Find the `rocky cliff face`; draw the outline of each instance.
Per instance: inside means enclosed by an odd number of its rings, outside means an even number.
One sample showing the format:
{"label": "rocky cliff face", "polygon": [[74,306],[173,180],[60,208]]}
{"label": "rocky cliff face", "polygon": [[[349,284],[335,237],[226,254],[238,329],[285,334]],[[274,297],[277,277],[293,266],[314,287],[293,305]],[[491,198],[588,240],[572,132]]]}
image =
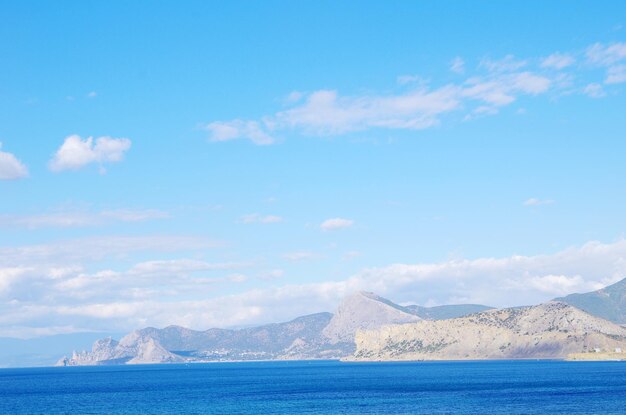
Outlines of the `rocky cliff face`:
{"label": "rocky cliff face", "polygon": [[595,349],[605,350],[626,349],[626,329],[608,321],[595,317],[564,303],[551,302],[537,306],[486,311],[461,318],[436,321],[422,321],[410,324],[385,326],[375,330],[363,330],[356,333],[356,351],[352,359],[359,360],[436,360],[469,359],[565,358],[568,354],[585,352]]}
{"label": "rocky cliff face", "polygon": [[415,305],[411,305],[404,307],[410,312],[426,320],[441,320],[461,317],[472,314],[493,309],[493,307],[475,304],[459,304],[457,305],[446,305],[430,307],[426,307]]}
{"label": "rocky cliff face", "polygon": [[616,283],[596,291],[582,294],[572,294],[561,298],[557,298],[556,301],[565,302],[591,314],[614,322],[620,324],[626,324],[626,278]]}

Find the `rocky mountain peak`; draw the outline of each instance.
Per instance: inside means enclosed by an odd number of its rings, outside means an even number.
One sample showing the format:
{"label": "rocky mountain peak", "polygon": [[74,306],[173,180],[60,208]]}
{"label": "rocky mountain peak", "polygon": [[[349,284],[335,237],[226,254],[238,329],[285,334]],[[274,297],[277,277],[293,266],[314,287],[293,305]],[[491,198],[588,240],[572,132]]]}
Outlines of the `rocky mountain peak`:
{"label": "rocky mountain peak", "polygon": [[345,298],[339,306],[336,313],[323,331],[323,335],[332,343],[349,342],[353,342],[354,336],[358,329],[372,329],[388,324],[400,324],[422,320],[403,307],[375,294],[370,292],[360,291]]}

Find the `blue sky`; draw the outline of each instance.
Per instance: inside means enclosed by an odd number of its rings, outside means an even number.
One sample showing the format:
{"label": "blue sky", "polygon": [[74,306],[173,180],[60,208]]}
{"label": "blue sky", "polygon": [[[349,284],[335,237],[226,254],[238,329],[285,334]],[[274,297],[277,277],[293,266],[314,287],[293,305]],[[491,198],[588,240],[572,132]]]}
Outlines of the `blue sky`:
{"label": "blue sky", "polygon": [[568,292],[593,290],[626,276],[625,205],[626,7],[622,2],[501,2],[425,2],[181,2],[65,2],[62,7],[44,2],[7,2],[0,18],[0,276],[0,335],[21,337],[90,330],[128,330],[142,325],[237,326],[285,319],[312,312],[332,309],[343,295],[358,288],[375,291],[401,303],[438,304],[471,301],[499,306],[537,303]]}

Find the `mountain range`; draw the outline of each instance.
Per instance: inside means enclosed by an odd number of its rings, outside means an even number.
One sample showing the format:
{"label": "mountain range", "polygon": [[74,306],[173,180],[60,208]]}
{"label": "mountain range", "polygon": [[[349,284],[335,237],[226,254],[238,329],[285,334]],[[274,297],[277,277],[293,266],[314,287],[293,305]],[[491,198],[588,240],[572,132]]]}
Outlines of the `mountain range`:
{"label": "mountain range", "polygon": [[286,359],[336,359],[349,356],[355,352],[355,335],[358,330],[378,328],[385,325],[409,323],[451,315],[456,316],[490,308],[485,306],[467,305],[442,306],[433,308],[414,306],[403,307],[373,293],[361,291],[346,297],[339,306],[335,314],[324,312],[296,318],[290,321],[237,330],[217,329],[198,331],[178,326],[171,326],[161,329],[150,327],[134,331],[125,336],[118,342],[109,338],[96,341],[90,351],[74,352],[71,357],[64,357],[57,364],[67,366],[84,365],[152,363]]}
{"label": "mountain range", "polygon": [[619,324],[626,324],[626,278],[618,282],[596,291],[582,294],[571,294],[561,298],[557,298],[556,300],[572,305],[591,314]]}
{"label": "mountain range", "polygon": [[118,341],[108,338],[95,341],[91,351],[76,352],[59,360],[58,365],[85,365],[295,359],[425,359],[562,358],[570,354],[599,349],[603,350],[626,349],[626,329],[614,323],[623,323],[626,312],[626,279],[601,290],[585,294],[573,294],[539,306],[500,309],[474,304],[468,304],[427,307],[412,305],[402,306],[370,292],[359,292],[345,298],[333,314],[326,312],[299,317],[291,321],[235,330],[213,328],[203,332],[178,326],[171,326],[161,329],[150,327],[131,332]]}

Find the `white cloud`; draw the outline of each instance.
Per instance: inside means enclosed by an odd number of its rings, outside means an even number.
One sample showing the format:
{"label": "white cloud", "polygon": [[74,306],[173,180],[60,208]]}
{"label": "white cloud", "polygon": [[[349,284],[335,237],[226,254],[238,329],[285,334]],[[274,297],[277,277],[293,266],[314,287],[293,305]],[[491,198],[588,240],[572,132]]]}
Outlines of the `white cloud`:
{"label": "white cloud", "polygon": [[480,78],[471,78],[466,81],[466,86],[462,92],[462,96],[478,100],[483,102],[488,105],[481,105],[476,108],[479,112],[487,113],[487,110],[508,105],[515,101],[518,94],[522,93],[525,94],[536,95],[546,92],[550,87],[551,81],[547,78],[533,74],[529,72],[520,72],[522,73],[506,74],[486,79]]}
{"label": "white cloud", "polygon": [[601,98],[607,95],[603,88],[602,85],[595,83],[590,83],[583,88],[583,93],[588,96],[592,98]]}
{"label": "white cloud", "polygon": [[1,151],[2,147],[2,143],[0,141],[0,180],[10,180],[22,178],[28,176],[28,170],[26,166],[11,153],[7,152]]}
{"label": "white cloud", "polygon": [[[578,90],[593,98],[604,96],[605,92],[598,83],[582,84],[582,72],[604,68],[607,72],[604,83],[608,85],[626,82],[626,65],[622,64],[626,57],[626,43],[615,43],[607,45],[596,43],[586,49],[586,64],[572,68],[576,62],[576,53],[555,52],[541,59],[519,59],[510,54],[500,59],[483,59],[475,72],[462,81],[434,87],[418,75],[403,75],[396,78],[401,87],[399,92],[344,95],[333,89],[323,89],[307,93],[299,92],[292,93],[284,102],[287,108],[256,120],[235,119],[228,121],[215,121],[204,126],[209,133],[211,141],[227,141],[237,139],[248,139],[257,144],[273,144],[276,136],[286,133],[317,136],[339,135],[375,129],[402,130],[422,130],[440,125],[444,118],[458,112],[460,120],[469,120],[478,115],[495,115],[503,107],[511,104],[523,96],[536,96],[552,92],[556,94],[568,95]],[[468,71],[462,58],[457,57],[451,62],[450,70],[461,75]]]}
{"label": "white cloud", "polygon": [[337,91],[327,90],[316,91],[308,95],[304,102],[299,106],[277,113],[274,118],[274,128],[298,128],[306,134],[319,135],[332,135],[374,128],[409,129],[417,130],[430,127],[438,123],[437,116],[455,109],[459,104],[456,94],[456,89],[451,87],[445,87],[432,91],[422,88],[401,95],[391,96],[341,97]]}
{"label": "white cloud", "polygon": [[268,281],[276,280],[282,278],[285,274],[284,270],[280,269],[273,269],[273,270],[261,274],[259,278],[263,280]]}
{"label": "white cloud", "polygon": [[353,226],[354,222],[353,220],[342,218],[332,218],[324,221],[320,224],[320,228],[325,231],[330,231],[348,228]]}
{"label": "white cloud", "polygon": [[600,43],[596,43],[588,48],[586,54],[589,62],[595,64],[603,66],[610,66],[626,58],[626,43],[616,43],[606,46]]}
{"label": "white cloud", "polygon": [[626,277],[626,240],[621,240],[612,244],[604,244],[597,242],[591,242],[579,247],[571,248],[549,255],[525,256],[516,255],[505,258],[484,258],[472,260],[453,260],[441,263],[408,265],[398,264],[364,271],[355,278],[362,283],[366,280],[368,288],[381,293],[391,293],[399,301],[411,301],[421,303],[432,300],[440,304],[456,301],[484,303],[489,305],[506,306],[533,304],[548,300],[553,297],[575,292],[583,292],[597,289]]}
{"label": "white cloud", "polygon": [[222,122],[220,121],[210,123],[204,126],[204,129],[210,133],[209,140],[219,142],[245,138],[250,140],[257,145],[266,145],[274,143],[274,138],[264,131],[265,126],[256,121],[236,120]]}
{"label": "white cloud", "polygon": [[465,71],[465,64],[464,60],[460,57],[459,58],[458,56],[454,58],[450,64],[450,70],[455,73],[459,74],[463,74]]}
{"label": "white cloud", "polygon": [[568,276],[564,275],[555,275],[549,274],[544,276],[534,276],[529,279],[527,283],[539,292],[552,296],[565,296],[574,292],[579,288],[585,286],[585,280],[579,275]]}
{"label": "white cloud", "polygon": [[83,140],[79,135],[71,135],[66,138],[61,146],[53,156],[49,163],[50,170],[57,172],[65,170],[76,170],[92,163],[98,163],[101,165],[105,163],[119,162],[123,159],[124,153],[130,149],[131,145],[131,140],[124,138],[112,138],[107,136],[99,137],[94,141],[93,137],[89,137]]}
{"label": "white cloud", "polygon": [[284,100],[285,103],[290,104],[296,103],[302,99],[304,95],[302,92],[298,91],[293,91],[287,95]]}
{"label": "white cloud", "polygon": [[168,218],[170,216],[165,212],[153,209],[138,210],[128,209],[119,209],[117,210],[106,210],[98,212],[80,211],[66,211],[28,215],[0,215],[0,227],[21,227],[31,229],[36,229],[50,227],[65,228],[95,226],[102,225],[116,221],[125,222],[138,222],[151,220]]}
{"label": "white cloud", "polygon": [[526,61],[517,59],[512,55],[508,55],[501,59],[494,60],[486,58],[481,61],[480,66],[484,68],[490,72],[513,72],[527,65]]}
{"label": "white cloud", "polygon": [[346,252],[343,256],[343,260],[351,260],[359,257],[362,256],[362,253],[358,251],[348,251],[350,252]]}
{"label": "white cloud", "polygon": [[181,258],[173,260],[155,260],[138,263],[123,272],[107,269],[89,273],[79,267],[69,268],[60,273],[48,266],[7,268],[0,268],[0,298],[21,302],[38,299],[52,303],[73,303],[106,301],[112,298],[119,300],[132,300],[150,298],[166,299],[211,292],[217,284],[245,282],[248,278],[241,274],[232,274],[232,270],[248,267],[249,263],[213,263],[192,259]]}
{"label": "white cloud", "polygon": [[548,199],[529,198],[525,201],[524,201],[523,205],[529,207],[536,206],[549,205],[554,204],[554,200]]}
{"label": "white cloud", "polygon": [[599,66],[607,68],[607,75],[604,84],[614,84],[626,82],[626,65],[620,63],[626,60],[626,42],[624,43],[615,43],[608,45],[597,43],[587,49],[587,58],[590,63]]}
{"label": "white cloud", "polygon": [[607,76],[604,82],[607,84],[614,84],[626,82],[626,65],[617,65],[607,68]]}
{"label": "white cloud", "polygon": [[559,70],[563,69],[575,63],[574,57],[568,54],[563,54],[559,52],[552,54],[542,60],[541,66],[545,68],[551,68]]}
{"label": "white cloud", "polygon": [[87,95],[88,98],[95,98],[97,97],[97,93],[94,91],[90,91]]}
{"label": "white cloud", "polygon": [[525,62],[516,61],[509,57],[499,61],[484,61],[482,66],[488,69],[486,75],[470,77],[460,84],[450,84],[431,89],[426,82],[415,76],[404,76],[397,78],[400,84],[410,84],[410,90],[393,94],[377,95],[341,95],[337,90],[318,90],[302,96],[288,108],[258,121],[248,120],[216,121],[205,126],[212,141],[224,141],[247,138],[258,144],[270,144],[274,142],[273,136],[283,131],[295,131],[301,134],[319,136],[337,135],[372,129],[421,130],[439,125],[443,116],[456,111],[463,111],[467,113],[496,114],[498,107],[509,105],[522,95],[538,95],[547,92],[553,85],[551,78],[528,71],[517,71]]}
{"label": "white cloud", "polygon": [[0,268],[0,295],[7,292],[10,288],[13,283],[20,278],[25,275],[33,269],[26,267],[19,266],[21,267],[14,267]]}
{"label": "white cloud", "polygon": [[81,238],[56,241],[44,244],[9,247],[0,247],[0,264],[7,266],[16,266],[26,264],[56,264],[55,267],[87,261],[97,261],[106,258],[125,258],[132,253],[143,252],[157,252],[204,251],[222,246],[220,242],[204,237],[172,235],[150,235],[148,236],[108,236]]}
{"label": "white cloud", "polygon": [[241,217],[241,222],[245,224],[251,224],[255,223],[268,224],[279,223],[283,221],[282,217],[275,215],[263,215],[255,213],[251,214],[245,215]]}
{"label": "white cloud", "polygon": [[314,253],[310,251],[293,251],[295,252],[291,252],[283,254],[283,258],[290,261],[295,262],[316,258],[314,257],[318,256]]}
{"label": "white cloud", "polygon": [[421,85],[425,85],[429,82],[428,81],[422,77],[418,75],[402,75],[397,77],[397,80],[398,84],[403,85],[414,83],[416,83]]}

